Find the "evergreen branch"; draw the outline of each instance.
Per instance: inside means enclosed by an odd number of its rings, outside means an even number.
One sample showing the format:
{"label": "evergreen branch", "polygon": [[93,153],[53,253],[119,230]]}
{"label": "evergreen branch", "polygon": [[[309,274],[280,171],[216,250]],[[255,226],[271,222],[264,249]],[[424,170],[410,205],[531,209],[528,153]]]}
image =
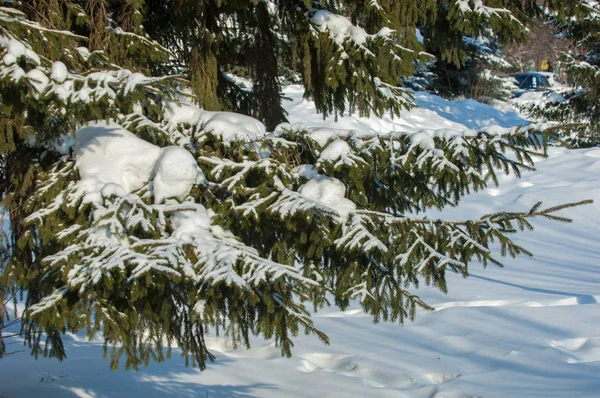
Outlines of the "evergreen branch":
{"label": "evergreen branch", "polygon": [[4,7],[0,7],[0,21],[4,26],[6,34],[10,31],[6,29],[11,24],[17,24],[24,29],[29,30],[57,35],[84,42],[88,41],[87,37],[79,35],[67,30],[60,30],[48,28],[26,19],[26,15],[20,11],[13,8]]}
{"label": "evergreen branch", "polygon": [[[479,220],[459,221],[449,221],[441,219],[414,218],[406,216],[399,217],[386,213],[368,210],[357,210],[355,214],[360,214],[383,219],[386,225],[401,224],[445,224],[455,226],[480,226],[484,228],[489,228],[491,224],[500,224],[519,219],[528,218],[544,217],[565,209],[594,203],[593,200],[585,200],[577,202],[563,204],[540,210],[538,210],[541,206],[541,202],[536,203],[528,212],[500,212],[483,215]],[[568,222],[572,222],[572,220],[567,218]]]}

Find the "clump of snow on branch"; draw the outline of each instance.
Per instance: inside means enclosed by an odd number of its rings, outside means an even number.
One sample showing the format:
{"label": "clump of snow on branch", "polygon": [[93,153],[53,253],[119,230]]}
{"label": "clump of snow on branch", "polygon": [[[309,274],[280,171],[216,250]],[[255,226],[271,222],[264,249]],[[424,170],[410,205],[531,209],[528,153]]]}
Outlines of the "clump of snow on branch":
{"label": "clump of snow on branch", "polygon": [[345,17],[325,10],[319,10],[312,16],[311,21],[317,28],[321,32],[329,32],[330,37],[339,45],[341,45],[348,39],[352,40],[356,45],[361,46],[367,42],[367,39],[370,35],[363,29],[352,24],[352,22]]}
{"label": "clump of snow on branch", "polygon": [[99,122],[80,129],[77,133],[75,150],[76,164],[81,178],[78,184],[80,192],[84,193],[84,202],[98,202],[104,196],[116,195],[123,196],[144,187],[149,181],[153,181],[155,202],[160,203],[166,198],[178,198],[182,201],[194,185],[202,182],[206,179],[191,154],[180,146],[161,148],[139,138],[116,124],[108,124]]}
{"label": "clump of snow on branch", "polygon": [[508,9],[504,8],[497,8],[486,6],[484,5],[482,0],[457,0],[456,4],[462,13],[469,13],[474,12],[482,15],[486,17],[490,17],[494,15],[503,14],[508,15],[512,15]]}
{"label": "clump of snow on branch", "polygon": [[[383,27],[376,34],[369,34],[362,28],[353,24],[348,18],[325,10],[319,10],[309,19],[317,31],[321,33],[327,33],[332,40],[342,49],[344,44],[348,40],[360,48],[368,54],[374,57],[374,55],[367,47],[368,42],[378,38],[389,39],[393,36],[395,31],[387,27]],[[400,49],[407,50],[398,45],[396,46]],[[343,54],[347,57],[347,54]]]}
{"label": "clump of snow on branch", "polygon": [[169,146],[161,150],[161,154],[157,160],[153,172],[153,190],[155,203],[160,203],[169,198],[176,198],[182,201],[189,193],[193,185],[206,182],[205,176],[198,166],[196,161],[192,155],[182,147],[176,146]]}
{"label": "clump of snow on branch", "polygon": [[345,217],[356,209],[356,205],[350,200],[345,198],[346,188],[344,184],[339,180],[334,178],[323,176],[317,176],[309,181],[300,188],[299,193],[306,198],[324,205],[336,211],[343,217]]}
{"label": "clump of snow on branch", "polygon": [[266,135],[266,129],[264,124],[258,120],[248,116],[232,112],[218,112],[206,111],[197,107],[192,104],[182,102],[180,103],[169,103],[165,112],[165,120],[167,120],[167,126],[170,131],[175,131],[179,126],[184,125],[192,126],[198,131],[211,134],[219,138],[224,142],[243,141],[251,141],[262,138]]}

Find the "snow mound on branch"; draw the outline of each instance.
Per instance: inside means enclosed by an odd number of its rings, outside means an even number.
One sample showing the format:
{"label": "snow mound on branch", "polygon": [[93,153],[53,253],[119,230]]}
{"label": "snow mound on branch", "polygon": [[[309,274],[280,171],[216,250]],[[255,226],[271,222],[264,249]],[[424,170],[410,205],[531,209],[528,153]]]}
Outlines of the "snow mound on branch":
{"label": "snow mound on branch", "polygon": [[168,128],[174,132],[180,124],[197,126],[200,131],[212,134],[220,138],[225,142],[240,141],[252,141],[266,136],[266,128],[264,124],[258,120],[248,116],[230,112],[215,112],[203,110],[191,104],[186,103],[172,104],[165,111],[165,119],[169,121]]}
{"label": "snow mound on branch", "polygon": [[345,41],[349,39],[356,45],[364,48],[365,43],[370,39],[377,37],[391,37],[395,31],[384,26],[380,31],[373,35],[369,34],[362,28],[353,24],[350,20],[343,16],[324,10],[319,10],[312,16],[311,21],[319,32],[323,33],[327,32],[332,40],[339,46],[343,45]]}
{"label": "snow mound on branch", "polygon": [[196,237],[200,242],[204,239],[210,238],[209,230],[210,226],[210,215],[204,206],[198,204],[194,204],[195,209],[193,211],[181,212],[173,214],[170,218],[170,222],[173,229],[173,237],[186,241],[191,241]]}
{"label": "snow mound on branch", "polygon": [[67,68],[64,63],[58,61],[53,63],[51,71],[51,79],[55,81],[57,83],[62,84],[66,79],[68,75],[68,72]]}
{"label": "snow mound on branch", "polygon": [[160,148],[141,139],[116,124],[110,124],[98,123],[81,128],[76,134],[76,144],[75,148],[76,164],[80,174],[79,186],[86,194],[84,201],[89,202],[100,200],[102,190],[109,186],[114,186],[117,190],[114,194],[123,195],[141,188],[149,181],[154,164],[160,155]]}
{"label": "snow mound on branch", "polygon": [[346,187],[340,180],[333,178],[320,175],[317,177],[310,180],[300,188],[299,193],[306,198],[322,204],[337,211],[340,215],[345,216],[356,209],[356,205],[351,201],[345,198]]}
{"label": "snow mound on branch", "polygon": [[333,161],[348,155],[352,153],[352,151],[348,143],[343,140],[338,138],[327,146],[327,148],[322,152],[320,156],[320,160],[324,160],[324,161],[328,160]]}
{"label": "snow mound on branch", "polygon": [[49,80],[45,73],[40,69],[36,68],[29,71],[25,76],[31,82],[32,86],[36,89],[38,93],[43,93],[49,83]]}
{"label": "snow mound on branch", "polygon": [[313,129],[309,132],[309,136],[314,140],[323,148],[329,141],[337,139],[338,135],[336,131],[332,129],[326,128],[317,128]]}
{"label": "snow mound on branch", "polygon": [[0,36],[0,47],[2,47],[7,51],[2,61],[8,66],[13,64],[21,57],[25,57],[37,65],[40,65],[41,62],[39,57],[36,52],[25,46],[21,41],[13,39],[14,38],[4,36]]}
{"label": "snow mound on branch", "polygon": [[318,10],[311,19],[311,22],[316,25],[321,32],[329,31],[330,37],[339,45],[343,44],[345,40],[349,38],[358,45],[362,45],[367,41],[368,35],[365,30],[352,24],[351,21],[344,17],[324,10]]}
{"label": "snow mound on branch", "polygon": [[203,111],[202,120],[202,129],[206,132],[221,137],[222,141],[247,140],[255,140],[266,135],[266,129],[263,123],[258,120],[251,117],[231,112],[213,112]]}
{"label": "snow mound on branch", "polygon": [[155,202],[160,202],[167,198],[175,197],[181,199],[187,195],[194,184],[204,182],[204,176],[191,154],[181,147],[171,147],[161,148],[137,137],[117,124],[108,124],[100,122],[81,128],[76,134],[75,157],[80,176],[78,184],[79,191],[83,193],[85,203],[100,201],[103,196],[113,195],[122,196],[142,188],[154,177],[155,195]]}
{"label": "snow mound on branch", "polygon": [[155,164],[153,184],[154,200],[155,203],[161,203],[167,198],[176,198],[182,201],[189,193],[193,185],[205,182],[205,176],[199,168],[195,159],[188,151],[181,147],[175,146],[171,146],[162,149],[162,152]]}

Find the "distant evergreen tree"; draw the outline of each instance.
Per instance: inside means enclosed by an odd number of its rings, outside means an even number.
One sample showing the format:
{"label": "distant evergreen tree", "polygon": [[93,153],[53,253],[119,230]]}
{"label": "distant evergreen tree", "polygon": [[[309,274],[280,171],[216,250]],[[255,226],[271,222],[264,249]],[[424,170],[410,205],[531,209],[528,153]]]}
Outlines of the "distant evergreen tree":
{"label": "distant evergreen tree", "polygon": [[468,37],[463,37],[464,50],[467,55],[463,63],[458,65],[438,59],[427,70],[433,75],[425,88],[447,98],[459,97],[466,98],[473,98],[482,102],[498,99],[504,100],[510,98],[515,87],[512,78],[505,73],[512,68],[512,64],[505,60],[496,40],[492,39],[485,40],[481,38],[475,39]]}
{"label": "distant evergreen tree", "polygon": [[531,23],[531,17],[540,14],[541,9],[535,0],[500,0],[482,1],[461,0],[457,1],[441,1],[430,7],[425,9],[425,18],[420,22],[426,51],[435,56],[436,60],[431,69],[436,78],[430,83],[430,89],[446,97],[461,96],[479,99],[484,99],[492,97],[505,98],[508,94],[501,72],[509,66],[501,54],[501,47],[507,44],[524,40],[527,26]]}
{"label": "distant evergreen tree", "polygon": [[[188,361],[203,368],[211,356],[204,341],[205,332],[217,331],[248,347],[251,334],[274,339],[284,355],[290,355],[294,337],[301,329],[327,340],[313,325],[307,306],[322,307],[330,296],[343,309],[355,298],[375,320],[403,321],[414,318],[417,308],[432,309],[411,291],[423,283],[446,291],[446,271],[468,275],[470,261],[499,265],[489,246],[496,241],[504,255],[530,254],[508,237],[514,231],[533,228],[529,220],[537,216],[569,222],[553,213],[570,205],[542,209],[539,204],[525,212],[501,212],[470,221],[446,221],[410,216],[426,209],[455,205],[462,196],[497,182],[496,170],[516,173],[531,168],[533,155],[543,155],[544,141],[526,131],[430,136],[424,133],[356,136],[353,132],[280,125],[269,135],[259,121],[231,113],[210,111],[234,100],[219,92],[220,82],[227,81],[222,65],[248,63],[254,83],[252,93],[239,89],[238,99],[248,94],[249,112],[275,124],[278,93],[277,32],[266,28],[272,21],[294,29],[293,44],[307,90],[322,113],[398,111],[411,103],[404,92],[391,81],[418,56],[411,48],[415,27],[394,31],[389,28],[416,9],[402,5],[387,6],[374,1],[331,4],[349,17],[286,0],[277,3],[203,2],[102,1],[26,0],[0,8],[0,169],[2,204],[10,226],[2,242],[0,290],[3,299],[24,291],[26,308],[22,332],[34,354],[65,358],[61,335],[67,331],[102,332],[114,369],[124,356],[127,368],[137,368],[153,360],[162,361],[176,345]],[[85,162],[86,150],[109,143],[113,151],[131,150],[118,162],[133,162],[135,156],[145,156],[137,167],[124,167],[119,183],[93,179]],[[204,109],[190,104],[189,86]],[[93,166],[99,174],[114,165]],[[356,22],[373,29],[369,35]],[[177,73],[188,73],[189,81]]]}
{"label": "distant evergreen tree", "polygon": [[531,106],[529,111],[542,120],[554,123],[553,130],[557,137],[575,147],[587,147],[600,145],[600,38],[598,34],[600,30],[600,4],[594,0],[585,0],[566,6],[562,6],[552,10],[547,16],[548,22],[556,26],[561,37],[571,40],[575,45],[572,51],[561,53],[561,66],[568,75],[573,89],[563,94],[565,101],[557,102],[549,101],[545,104]]}

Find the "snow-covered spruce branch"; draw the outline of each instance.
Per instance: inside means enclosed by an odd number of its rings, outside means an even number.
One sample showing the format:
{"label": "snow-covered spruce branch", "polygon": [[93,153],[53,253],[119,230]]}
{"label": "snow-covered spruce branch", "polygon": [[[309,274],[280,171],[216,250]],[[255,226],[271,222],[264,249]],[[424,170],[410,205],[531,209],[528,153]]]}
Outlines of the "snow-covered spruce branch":
{"label": "snow-covered spruce branch", "polygon": [[[275,307],[271,311],[285,311],[289,324],[299,323],[309,331],[322,335],[316,330],[302,305],[293,301],[291,295],[295,292],[301,293],[310,286],[318,287],[320,282],[302,275],[300,268],[275,262],[263,257],[253,248],[245,245],[234,236],[217,225],[211,225],[210,218],[204,207],[192,202],[157,204],[146,204],[136,193],[121,197],[106,197],[102,204],[94,202],[93,221],[89,227],[76,229],[69,239],[71,243],[59,252],[44,259],[49,277],[60,278],[67,284],[29,309],[32,318],[49,320],[48,309],[63,308],[64,301],[75,294],[84,306],[93,306],[113,314],[109,317],[103,316],[101,322],[108,322],[121,311],[112,299],[104,299],[97,293],[103,291],[102,286],[131,290],[135,295],[152,285],[168,283],[181,284],[203,300],[212,300],[211,295],[204,297],[205,293],[221,288],[238,290],[232,297],[237,297],[241,294],[256,294],[269,302],[264,292],[271,292]],[[283,354],[290,355],[291,339],[279,336]],[[221,322],[222,314],[216,317],[206,315],[200,322],[206,326]],[[109,336],[112,330],[121,330],[128,325],[111,322],[107,327]]]}
{"label": "snow-covered spruce branch", "polygon": [[[75,117],[75,112],[87,115],[91,113],[98,118],[119,117],[119,108],[137,103],[138,107],[152,98],[174,98],[176,94],[176,85],[182,83],[181,76],[147,77],[140,73],[135,73],[125,69],[107,70],[101,71],[69,70],[65,64],[59,61],[51,63],[30,48],[28,44],[11,35],[0,35],[0,46],[4,55],[0,64],[0,78],[8,85],[14,87],[21,93],[22,102],[31,106],[41,103],[48,103],[47,110],[60,118]],[[90,107],[95,103],[102,103],[102,107],[96,107],[91,111],[85,107]]]}
{"label": "snow-covered spruce branch", "polygon": [[[12,32],[37,32],[42,38],[49,36],[58,36],[81,42],[86,42],[89,38],[79,35],[67,30],[60,30],[48,28],[34,22],[27,20],[26,15],[22,12],[14,8],[4,7],[0,7],[0,32],[4,35],[12,36]],[[29,40],[34,39],[35,41],[35,37],[30,37]]]}
{"label": "snow-covered spruce branch", "polygon": [[367,253],[374,249],[376,249],[384,253],[388,251],[388,246],[379,239],[375,234],[369,231],[369,228],[376,228],[374,220],[367,214],[361,214],[359,210],[355,213],[352,213],[347,221],[343,224],[341,234],[342,236],[335,240],[334,243],[339,250],[349,250],[359,249]]}
{"label": "snow-covered spruce branch", "polygon": [[[389,214],[365,210],[357,210],[355,214],[369,217],[373,219],[380,219],[386,227],[395,228],[402,233],[407,230],[414,236],[414,242],[409,250],[398,257],[402,264],[406,263],[411,252],[418,246],[427,246],[418,232],[428,229],[434,231],[433,236],[447,235],[451,239],[447,242],[449,247],[468,247],[479,251],[478,258],[486,264],[486,260],[496,264],[500,264],[489,255],[489,245],[497,239],[500,243],[502,255],[509,253],[512,257],[521,253],[530,254],[525,249],[516,245],[505,236],[513,232],[534,229],[528,219],[541,217],[560,222],[569,222],[573,220],[554,214],[565,209],[593,203],[592,199],[578,202],[558,205],[549,208],[541,209],[542,202],[539,202],[526,212],[501,212],[485,215],[476,220],[458,221],[450,221],[439,219],[434,219],[393,216]],[[430,253],[430,257],[440,259],[444,257],[430,247],[425,247]],[[466,267],[469,260],[460,260],[461,265]],[[422,269],[424,265],[420,265],[417,269]],[[484,258],[479,258],[481,254]]]}
{"label": "snow-covered spruce branch", "polygon": [[517,19],[509,9],[506,8],[492,7],[484,5],[484,0],[455,0],[454,5],[452,6],[449,18],[453,18],[457,12],[459,16],[468,18],[472,15],[487,20],[500,19],[498,20],[507,19],[509,22],[517,25],[523,27],[523,23]]}
{"label": "snow-covered spruce branch", "polygon": [[119,37],[123,37],[125,40],[129,41],[129,44],[134,43],[139,43],[145,50],[153,52],[157,56],[163,56],[169,58],[174,58],[174,54],[168,49],[161,45],[157,42],[146,37],[142,35],[131,32],[125,31],[119,27],[113,27],[111,26],[106,29],[112,33]]}
{"label": "snow-covered spruce branch", "polygon": [[[501,256],[532,255],[529,251],[510,240],[506,235],[518,229],[533,229],[528,219],[540,217],[566,222],[571,220],[554,214],[560,210],[590,203],[590,200],[541,209],[538,203],[528,212],[497,213],[483,216],[480,220],[451,222],[443,220],[418,219],[406,217],[395,217],[385,214],[359,210],[346,221],[347,227],[341,230],[346,234],[335,242],[352,242],[355,253],[363,253],[367,261],[363,265],[345,251],[341,255],[348,265],[341,278],[337,280],[335,288],[338,293],[338,306],[348,303],[339,297],[359,298],[365,311],[378,319],[404,322],[405,318],[413,318],[417,308],[432,309],[408,290],[412,287],[417,288],[421,281],[447,292],[445,274],[447,269],[469,276],[468,266],[475,258],[485,266],[489,263],[502,266],[490,249],[491,242],[499,242]],[[368,220],[357,225],[356,215]],[[385,245],[374,245],[374,240],[389,242]],[[360,234],[354,233],[357,228]]]}
{"label": "snow-covered spruce branch", "polygon": [[[346,112],[344,104],[334,104],[335,92],[341,89],[347,91],[349,112],[359,111],[362,117],[373,113],[380,116],[388,109],[394,115],[399,115],[402,109],[414,107],[410,94],[402,88],[397,86],[390,76],[394,76],[405,68],[406,64],[419,56],[415,51],[399,45],[396,30],[384,25],[377,32],[369,33],[361,27],[353,24],[347,17],[326,10],[320,9],[307,12],[312,34],[312,46],[318,48],[321,54],[318,58],[316,67],[322,70],[323,79],[316,91],[311,90],[317,85],[310,85],[307,95],[316,94],[315,99],[318,108],[326,114],[333,113],[337,114]],[[352,90],[346,90],[348,85],[361,88],[361,96],[356,96]],[[372,6],[370,10],[377,10]],[[372,74],[376,70],[381,72]]]}
{"label": "snow-covered spruce branch", "polygon": [[[164,272],[189,277],[196,281],[207,281],[232,283],[241,287],[260,284],[267,278],[291,277],[305,283],[315,283],[301,276],[294,267],[279,264],[260,257],[256,251],[236,240],[234,236],[217,226],[211,226],[203,206],[190,202],[177,205],[148,205],[135,194],[105,200],[103,204],[95,204],[94,221],[90,227],[84,230],[78,230],[74,242],[61,251],[43,259],[50,267],[64,269],[69,264],[68,280],[71,286],[83,289],[98,282],[115,270],[125,273],[131,281],[151,272]],[[193,248],[194,256],[190,258],[185,247]],[[133,233],[141,229],[140,238]],[[168,233],[169,228],[173,229],[172,235]]]}
{"label": "snow-covered spruce branch", "polygon": [[[324,129],[302,130],[281,129],[283,136],[286,140],[296,142],[302,157],[291,164],[314,163],[318,172],[327,175],[339,174],[351,195],[360,193],[362,197],[351,197],[352,201],[377,203],[377,195],[386,196],[386,207],[392,206],[402,212],[409,208],[417,210],[433,206],[440,206],[457,201],[464,194],[485,187],[489,180],[497,183],[497,169],[507,173],[513,172],[519,175],[522,168],[531,169],[534,157],[544,157],[543,140],[538,136],[527,132],[497,129],[487,131],[426,130],[410,134],[393,132],[387,135],[369,134],[357,134],[353,131]],[[411,194],[399,195],[391,192],[393,186],[409,186],[420,191],[417,203],[407,202]],[[290,160],[273,153],[273,157],[285,163]]]}
{"label": "snow-covered spruce branch", "polygon": [[[504,136],[480,132],[461,135],[453,131],[443,132],[424,132],[411,135],[393,133],[387,136],[353,136],[351,131],[329,131],[330,138],[323,139],[324,131],[317,129],[303,133],[288,131],[284,134],[286,145],[294,142],[298,148],[305,148],[300,157],[290,162],[290,158],[276,150],[269,159],[247,160],[270,147],[273,137],[265,137],[258,146],[246,146],[242,149],[240,161],[213,157],[202,157],[199,161],[212,166],[211,176],[217,181],[213,188],[223,199],[235,195],[233,209],[246,217],[250,215],[257,219],[260,211],[268,210],[283,218],[297,214],[320,214],[335,218],[341,216],[339,222],[360,203],[370,203],[371,210],[398,214],[410,209],[420,209],[452,203],[472,189],[477,190],[485,187],[490,174],[494,180],[496,168],[517,172],[533,163],[533,156],[543,156],[543,152],[535,150],[542,143],[536,136],[512,131]],[[316,158],[314,174],[302,177],[292,166]],[[412,201],[408,192],[403,195],[391,192],[391,187],[397,184],[418,190],[419,202]],[[339,181],[325,176],[339,174],[343,180]],[[517,160],[505,156],[506,151],[514,153]],[[375,185],[366,187],[366,181],[374,181]],[[362,192],[362,196],[352,196],[352,192]],[[350,201],[345,198],[345,192],[350,192]],[[386,207],[376,206],[379,202]],[[250,173],[253,181],[248,180]]]}

